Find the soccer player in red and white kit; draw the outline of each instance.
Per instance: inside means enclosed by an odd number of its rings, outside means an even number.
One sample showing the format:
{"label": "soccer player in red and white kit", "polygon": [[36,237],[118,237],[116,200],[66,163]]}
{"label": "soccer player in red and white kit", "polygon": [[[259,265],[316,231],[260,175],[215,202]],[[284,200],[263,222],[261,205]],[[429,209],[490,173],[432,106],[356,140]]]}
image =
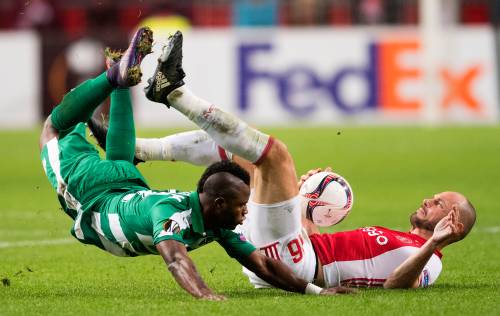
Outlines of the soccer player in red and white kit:
{"label": "soccer player in red and white kit", "polygon": [[[330,234],[320,234],[318,229],[308,220],[304,218],[304,227],[306,227],[318,259],[317,279],[319,285],[339,285],[359,287],[407,288],[426,287],[436,281],[442,269],[441,254],[440,250],[451,243],[461,240],[468,234],[475,221],[475,211],[473,206],[462,194],[455,192],[441,192],[428,199],[424,199],[420,207],[410,217],[411,228],[409,232],[403,232],[377,226]],[[319,171],[314,169],[310,174]]]}
{"label": "soccer player in red and white kit", "polygon": [[[310,282],[307,291],[319,293],[321,285],[327,287],[345,285],[360,287],[383,286],[387,288],[408,288],[431,285],[441,272],[440,250],[447,245],[465,237],[475,223],[475,211],[470,202],[461,194],[454,192],[443,192],[423,201],[422,205],[411,217],[411,232],[400,232],[380,227],[366,227],[354,231],[331,234],[320,234],[311,222],[303,220],[296,173],[293,160],[284,143],[248,126],[242,121],[193,94],[183,83],[184,74],[180,58],[172,58],[171,54],[181,55],[179,35],[177,33],[162,53],[157,70],[146,88],[146,96],[153,101],[163,103],[179,111],[199,126],[202,130],[172,135],[159,139],[136,139],[136,157],[141,160],[162,160],[183,161],[204,166],[225,159],[232,159],[250,172],[253,190],[248,205],[248,214],[241,229],[247,239],[266,255],[285,263],[299,276]],[[245,270],[251,282],[258,288],[271,286],[249,271]],[[319,170],[314,170],[301,178],[302,181]],[[94,129],[96,137],[100,133]]]}

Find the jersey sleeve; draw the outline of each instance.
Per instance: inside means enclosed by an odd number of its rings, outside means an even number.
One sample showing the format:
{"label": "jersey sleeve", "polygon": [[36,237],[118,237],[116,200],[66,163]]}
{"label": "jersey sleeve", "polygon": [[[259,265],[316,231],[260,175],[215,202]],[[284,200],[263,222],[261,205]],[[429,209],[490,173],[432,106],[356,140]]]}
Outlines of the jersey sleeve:
{"label": "jersey sleeve", "polygon": [[434,253],[427,263],[421,273],[419,279],[419,287],[423,287],[424,288],[429,286],[434,283],[437,279],[442,269],[442,265],[441,261],[438,256],[437,257]]}
{"label": "jersey sleeve", "polygon": [[176,212],[176,208],[174,206],[167,204],[157,204],[151,211],[151,215],[153,227],[153,244],[156,245],[160,242],[166,240],[175,240],[184,243],[182,235],[183,231],[189,228],[189,224],[180,214]]}
{"label": "jersey sleeve", "polygon": [[243,234],[239,234],[229,230],[221,230],[221,237],[218,242],[225,250],[229,256],[236,259],[249,257],[248,256],[257,249],[254,246],[246,240]]}

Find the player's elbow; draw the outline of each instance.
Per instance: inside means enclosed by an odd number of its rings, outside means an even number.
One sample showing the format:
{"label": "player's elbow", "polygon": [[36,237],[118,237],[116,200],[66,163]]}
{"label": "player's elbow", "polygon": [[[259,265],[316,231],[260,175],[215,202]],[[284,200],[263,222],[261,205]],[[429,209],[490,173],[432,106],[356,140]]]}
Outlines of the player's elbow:
{"label": "player's elbow", "polygon": [[[288,150],[287,146],[282,142],[276,139],[275,139],[269,151],[266,155],[261,163],[261,166],[266,166],[270,168],[277,168],[280,170],[287,168],[286,170],[294,166],[293,158]],[[272,176],[272,173],[264,173],[260,175],[265,179]]]}
{"label": "player's elbow", "polygon": [[261,278],[271,274],[270,270],[269,259],[268,257],[261,255],[255,263],[253,272]]}
{"label": "player's elbow", "polygon": [[257,252],[253,252],[250,256],[248,261],[246,267],[254,273],[261,278],[265,280],[269,279],[269,277],[273,275],[273,268],[272,259],[269,258]]}

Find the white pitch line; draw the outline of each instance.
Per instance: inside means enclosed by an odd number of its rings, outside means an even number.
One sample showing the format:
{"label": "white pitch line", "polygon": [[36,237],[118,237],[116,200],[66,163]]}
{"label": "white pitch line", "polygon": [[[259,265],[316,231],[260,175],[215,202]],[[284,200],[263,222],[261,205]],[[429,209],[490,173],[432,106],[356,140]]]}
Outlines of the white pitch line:
{"label": "white pitch line", "polygon": [[500,233],[500,226],[495,226],[491,227],[487,227],[478,229],[479,232],[491,233],[492,234]]}
{"label": "white pitch line", "polygon": [[0,249],[5,248],[27,247],[40,246],[59,245],[73,243],[77,241],[74,239],[65,238],[63,239],[59,239],[37,240],[27,240],[23,241],[5,242],[0,241]]}

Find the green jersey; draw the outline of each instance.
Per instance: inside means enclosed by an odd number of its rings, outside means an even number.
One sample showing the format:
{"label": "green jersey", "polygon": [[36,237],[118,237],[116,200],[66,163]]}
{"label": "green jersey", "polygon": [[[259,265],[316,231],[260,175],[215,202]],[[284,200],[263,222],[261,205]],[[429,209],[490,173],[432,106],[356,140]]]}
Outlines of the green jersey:
{"label": "green jersey", "polygon": [[[205,229],[199,199],[197,192],[157,191],[144,189],[146,190],[131,191],[123,193],[106,193],[92,209],[82,215],[88,218],[82,222],[89,226],[99,235],[100,239],[104,239],[112,243],[103,243],[104,249],[117,255],[122,255],[158,254],[155,245],[164,240],[175,240],[185,245],[188,251],[195,249],[205,244],[216,241],[222,246],[231,257],[240,258],[247,256],[256,249],[245,240],[243,236],[226,229]],[[75,226],[75,235],[79,229],[83,234],[83,228]]]}
{"label": "green jersey", "polygon": [[231,257],[240,258],[247,256],[256,249],[240,235],[226,229],[205,229],[198,192],[158,191],[150,190],[142,176],[134,165],[126,161],[101,160],[96,149],[85,139],[85,125],[79,124],[62,137],[49,141],[42,151],[42,164],[50,182],[58,194],[58,198],[64,210],[75,221],[70,233],[81,242],[95,245],[102,249],[119,256],[134,256],[146,254],[158,254],[155,245],[164,240],[175,240],[185,245],[188,252],[212,241],[217,241]]}

